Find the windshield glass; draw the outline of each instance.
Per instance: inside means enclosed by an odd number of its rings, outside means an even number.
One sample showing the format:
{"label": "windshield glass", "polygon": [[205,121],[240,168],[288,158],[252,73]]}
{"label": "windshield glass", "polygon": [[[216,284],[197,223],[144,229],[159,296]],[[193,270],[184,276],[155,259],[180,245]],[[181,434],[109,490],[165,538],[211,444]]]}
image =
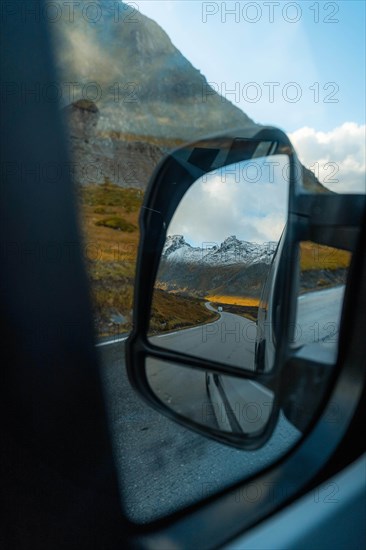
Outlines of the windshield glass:
{"label": "windshield glass", "polygon": [[[57,101],[67,124],[72,175],[77,191],[86,262],[93,301],[93,315],[121,489],[122,504],[131,520],[145,523],[182,508],[254,474],[283,455],[301,435],[282,413],[271,440],[257,452],[245,452],[219,444],[182,428],[143,403],[127,381],[123,344],[132,327],[132,304],[139,229],[138,220],[143,197],[151,175],[165,154],[185,143],[204,136],[254,124],[279,126],[288,134],[303,165],[305,186],[340,193],[365,193],[365,127],[364,123],[365,9],[364,2],[224,2],[146,1],[123,2],[108,0],[48,3],[44,12],[52,34],[59,78],[53,89],[40,91],[42,101]],[[329,334],[327,319],[310,319],[305,305],[312,300],[308,290],[318,290],[318,300],[329,299],[331,291],[343,296],[335,287],[344,285],[349,259],[342,252],[332,264],[318,262],[329,253],[313,244],[303,243],[302,286],[299,296],[300,312],[309,327],[306,343],[318,334]],[[240,294],[240,285],[229,286],[226,279],[208,287],[216,310],[204,309],[206,319],[219,315],[226,320],[240,313],[233,297]],[[253,339],[253,351],[264,366],[273,356],[276,345],[264,345],[264,338]],[[268,344],[268,316],[263,306],[256,317],[241,322],[261,327]],[[235,196],[236,205],[255,205],[259,198],[255,192]],[[272,240],[273,223],[257,220],[258,230]],[[214,199],[222,205],[222,211],[228,217],[227,195],[221,191]],[[204,202],[192,206],[196,216],[208,220]],[[218,247],[235,234],[230,226],[230,233],[214,234]],[[167,323],[167,302],[162,314],[154,319],[160,327]],[[271,294],[272,279],[268,279],[262,305]],[[184,315],[182,296],[181,307],[169,312],[171,321],[177,312]],[[246,422],[251,422],[254,408],[248,408]],[[257,305],[262,289],[255,288]],[[225,282],[225,301],[219,292]],[[239,236],[239,247],[243,248],[244,237]],[[249,494],[237,498],[261,498]],[[258,240],[253,233],[246,240]],[[231,267],[225,273],[237,275]],[[184,280],[178,290],[184,291]],[[190,234],[192,245],[198,246]]]}

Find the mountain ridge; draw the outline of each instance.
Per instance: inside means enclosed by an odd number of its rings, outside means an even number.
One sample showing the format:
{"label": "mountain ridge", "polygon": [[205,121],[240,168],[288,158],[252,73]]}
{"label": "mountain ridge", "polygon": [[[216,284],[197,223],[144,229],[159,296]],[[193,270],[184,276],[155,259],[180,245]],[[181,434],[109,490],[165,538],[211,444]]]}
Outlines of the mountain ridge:
{"label": "mountain ridge", "polygon": [[193,247],[186,241],[184,235],[168,235],[166,239],[162,253],[162,258],[168,262],[192,264],[196,264],[200,263],[213,266],[240,264],[250,265],[258,263],[270,264],[277,246],[277,242],[271,241],[262,244],[241,240],[234,235],[225,238],[220,244],[216,243],[203,243],[202,247]]}
{"label": "mountain ridge", "polygon": [[[239,108],[215,91],[200,72],[174,45],[166,32],[154,21],[126,3],[119,3],[119,12],[116,17],[116,0],[96,0],[92,5],[102,15],[93,23],[82,14],[91,3],[86,0],[80,0],[72,18],[65,17],[66,10],[59,10],[64,15],[52,25],[52,35],[56,53],[56,63],[61,84],[61,105],[70,130],[70,152],[75,166],[73,176],[76,182],[83,185],[112,181],[121,187],[145,189],[155,167],[165,154],[183,143],[224,132],[230,128],[262,127]],[[304,168],[305,183],[310,191],[325,192],[311,171]]]}
{"label": "mountain ridge", "polygon": [[149,136],[179,138],[189,141],[226,128],[245,126],[254,122],[242,110],[220,95],[210,86],[206,79],[174,45],[168,35],[156,22],[122,2],[119,19],[115,14],[116,2],[109,0],[97,0],[94,4],[100,7],[101,18],[93,24],[89,23],[77,12],[72,23],[62,18],[55,26],[55,38],[58,54],[57,62],[59,71],[65,83],[77,83],[73,87],[73,97],[63,97],[64,105],[83,99],[95,101],[101,113],[96,133],[118,131]]}

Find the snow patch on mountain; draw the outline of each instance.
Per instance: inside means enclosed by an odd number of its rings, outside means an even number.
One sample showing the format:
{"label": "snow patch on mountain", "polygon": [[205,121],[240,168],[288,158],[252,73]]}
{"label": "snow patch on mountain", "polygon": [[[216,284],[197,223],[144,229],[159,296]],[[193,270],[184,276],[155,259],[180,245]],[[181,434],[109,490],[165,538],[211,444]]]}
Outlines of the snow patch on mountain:
{"label": "snow patch on mountain", "polygon": [[165,260],[170,262],[185,263],[203,263],[209,265],[228,265],[241,263],[247,265],[258,263],[270,264],[277,246],[277,242],[272,241],[261,244],[257,243],[239,240],[236,236],[228,236],[221,244],[215,243],[203,243],[201,247],[194,247],[187,243],[183,235],[171,235],[167,236],[162,255]]}

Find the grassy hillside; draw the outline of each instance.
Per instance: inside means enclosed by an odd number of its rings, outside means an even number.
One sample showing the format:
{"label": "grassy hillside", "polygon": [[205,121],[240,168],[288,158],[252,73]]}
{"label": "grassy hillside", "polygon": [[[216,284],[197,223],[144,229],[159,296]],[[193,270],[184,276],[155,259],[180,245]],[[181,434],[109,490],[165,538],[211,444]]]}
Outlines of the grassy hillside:
{"label": "grassy hillside", "polygon": [[131,319],[136,253],[139,239],[138,224],[138,215],[143,196],[140,190],[121,188],[107,181],[102,185],[94,185],[79,187],[79,195],[81,207],[80,215],[84,238],[84,250],[92,292],[96,329],[99,336],[110,335],[131,330]]}
{"label": "grassy hillside", "polygon": [[219,316],[205,307],[205,301],[193,298],[190,298],[168,293],[158,289],[155,292],[152,307],[152,316],[150,326],[150,331],[152,334],[200,324],[216,319]]}
{"label": "grassy hillside", "polygon": [[300,246],[300,263],[302,271],[313,270],[334,270],[346,268],[349,266],[351,258],[351,253],[346,251],[335,248],[317,244],[309,241],[303,241]]}
{"label": "grassy hillside", "polygon": [[211,295],[211,294],[207,296],[207,300],[219,304],[235,305],[240,306],[258,307],[259,303],[259,299],[255,298],[240,296],[216,295]]}
{"label": "grassy hillside", "polygon": [[[99,335],[109,335],[131,330],[133,292],[136,256],[139,238],[138,217],[143,197],[142,191],[137,189],[123,189],[106,180],[104,185],[91,185],[78,188],[81,207],[80,215],[84,238],[84,252],[91,284],[95,315],[96,328]],[[181,273],[183,287],[175,285],[175,279],[169,276],[169,286],[162,281],[161,289],[155,293],[151,328],[152,332],[169,330],[211,320],[216,315],[204,308],[204,296],[212,302],[241,307],[248,310],[257,304],[261,285],[255,284],[258,278],[257,268],[252,268],[252,276],[244,278],[241,266],[232,266],[226,269],[224,279],[228,284],[216,286],[220,279],[217,269],[196,267],[190,274]],[[328,284],[322,273],[344,269],[349,265],[350,253],[304,241],[301,246],[301,269],[322,282]],[[244,289],[250,281],[253,292]],[[186,297],[178,295],[184,286]]]}
{"label": "grassy hillside", "polygon": [[[79,191],[81,206],[81,221],[84,233],[86,257],[90,260],[98,262],[123,262],[124,270],[126,275],[133,276],[136,253],[139,238],[138,227],[138,216],[143,196],[142,191],[135,189],[123,189],[107,181],[104,185],[93,185],[80,187]],[[112,222],[108,228],[108,220],[120,219],[120,227],[112,227]],[[122,228],[123,223],[127,227],[127,231]]]}
{"label": "grassy hillside", "polygon": [[[96,329],[99,336],[113,335],[131,330],[134,279],[136,256],[139,238],[138,217],[143,196],[140,190],[121,188],[107,181],[104,185],[94,185],[81,187],[79,191],[81,208],[80,215],[84,238],[84,250],[92,292]],[[154,297],[151,325],[152,332],[161,332],[212,320],[216,315],[208,310],[202,300],[181,297],[158,290]]]}

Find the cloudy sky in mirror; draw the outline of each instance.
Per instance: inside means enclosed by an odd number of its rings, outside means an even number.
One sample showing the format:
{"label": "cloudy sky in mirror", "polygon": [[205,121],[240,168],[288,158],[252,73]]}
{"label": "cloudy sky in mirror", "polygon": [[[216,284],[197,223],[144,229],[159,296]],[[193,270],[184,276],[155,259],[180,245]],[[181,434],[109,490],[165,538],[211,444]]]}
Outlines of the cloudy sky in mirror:
{"label": "cloudy sky in mirror", "polygon": [[167,231],[168,235],[182,234],[191,246],[200,246],[204,243],[220,243],[229,236],[236,235],[238,239],[258,243],[278,240],[284,227],[287,215],[289,159],[284,155],[277,155],[233,164],[214,171],[196,181],[186,193],[176,211]]}

